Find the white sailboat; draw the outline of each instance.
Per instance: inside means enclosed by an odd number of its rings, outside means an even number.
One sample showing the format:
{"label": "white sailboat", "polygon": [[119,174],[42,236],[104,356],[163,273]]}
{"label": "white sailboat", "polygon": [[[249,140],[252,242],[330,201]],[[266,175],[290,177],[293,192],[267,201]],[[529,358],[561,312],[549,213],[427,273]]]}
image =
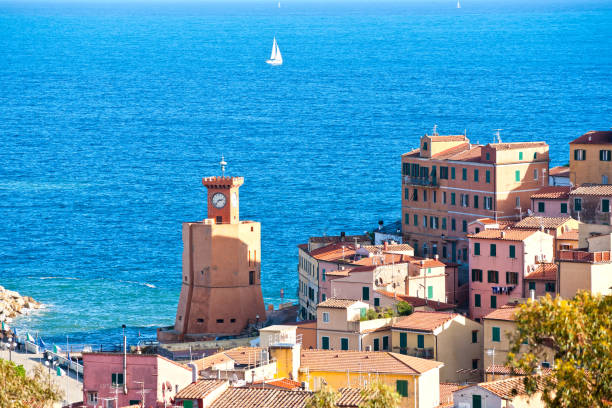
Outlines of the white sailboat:
{"label": "white sailboat", "polygon": [[460,9],[461,8],[460,1],[461,0],[458,0],[457,3],[457,8]]}
{"label": "white sailboat", "polygon": [[282,65],[283,61],[281,53],[277,43],[275,37],[274,38],[271,54],[270,59],[266,60],[266,64],[267,63],[271,65]]}

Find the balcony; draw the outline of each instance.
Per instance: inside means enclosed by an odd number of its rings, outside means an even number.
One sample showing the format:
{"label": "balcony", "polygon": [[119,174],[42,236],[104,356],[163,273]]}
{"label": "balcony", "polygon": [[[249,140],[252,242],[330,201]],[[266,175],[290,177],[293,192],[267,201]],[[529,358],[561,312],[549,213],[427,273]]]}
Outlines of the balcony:
{"label": "balcony", "polygon": [[434,359],[434,348],[422,348],[402,347],[398,347],[393,347],[393,352],[411,356],[416,357],[427,359]]}
{"label": "balcony", "polygon": [[588,252],[586,251],[564,250],[559,251],[558,259],[561,261],[577,262],[594,263],[609,263],[611,260],[611,251]]}
{"label": "balcony", "polygon": [[421,177],[403,176],[402,180],[402,184],[407,185],[411,185],[429,187],[438,187],[439,185],[437,177]]}

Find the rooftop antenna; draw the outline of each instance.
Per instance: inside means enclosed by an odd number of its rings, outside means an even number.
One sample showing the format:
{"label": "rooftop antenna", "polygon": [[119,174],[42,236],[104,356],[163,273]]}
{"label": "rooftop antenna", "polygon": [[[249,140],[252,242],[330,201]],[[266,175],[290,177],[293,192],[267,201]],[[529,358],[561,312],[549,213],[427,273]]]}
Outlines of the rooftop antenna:
{"label": "rooftop antenna", "polygon": [[437,124],[434,124],[433,131],[433,136],[437,136],[438,135],[437,132]]}
{"label": "rooftop antenna", "polygon": [[222,157],[220,162],[219,163],[220,167],[221,165],[222,177],[226,177],[224,176],[225,172],[225,167],[227,164],[227,163],[224,159],[224,157],[222,153]]}
{"label": "rooftop antenna", "polygon": [[467,130],[465,127],[464,132],[464,136],[467,137]]}
{"label": "rooftop antenna", "polygon": [[497,139],[497,143],[502,143],[501,140],[500,132],[505,129],[495,129],[496,132],[495,133]]}

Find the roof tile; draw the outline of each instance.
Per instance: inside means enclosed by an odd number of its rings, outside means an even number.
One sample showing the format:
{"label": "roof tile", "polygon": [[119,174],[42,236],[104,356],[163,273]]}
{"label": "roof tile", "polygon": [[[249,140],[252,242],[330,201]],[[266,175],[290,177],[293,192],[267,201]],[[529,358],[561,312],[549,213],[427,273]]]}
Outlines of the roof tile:
{"label": "roof tile", "polygon": [[607,185],[586,184],[582,184],[570,192],[570,196],[612,196],[612,185],[606,184]]}
{"label": "roof tile", "polygon": [[569,194],[571,190],[571,186],[548,186],[542,188],[536,193],[531,195],[531,199],[569,199]]}
{"label": "roof tile", "polygon": [[497,309],[483,317],[485,319],[501,320],[510,321],[515,321],[515,315],[519,308],[517,307],[501,307],[503,308]]}
{"label": "roof tile", "polygon": [[490,229],[488,230],[484,230],[480,232],[475,234],[471,234],[467,235],[468,238],[479,239],[491,239],[513,241],[523,241],[527,238],[536,233],[538,231],[532,230],[506,229],[507,230]]}
{"label": "roof tile", "polygon": [[569,143],[572,144],[608,144],[612,143],[612,131],[595,131],[591,130],[574,140]]}
{"label": "roof tile", "polygon": [[522,229],[540,229],[541,227],[546,228],[558,228],[573,219],[570,217],[551,217],[529,216],[514,224],[513,228]]}
{"label": "roof tile", "polygon": [[535,270],[525,276],[525,279],[532,280],[555,281],[557,277],[558,264],[553,263],[542,263],[544,264],[539,264]]}
{"label": "roof tile", "polygon": [[222,386],[229,383],[225,380],[221,380],[214,379],[210,380],[200,380],[191,384],[184,388],[179,391],[175,398],[180,399],[200,399],[204,398],[213,391]]}
{"label": "roof tile", "polygon": [[343,309],[347,308],[360,301],[359,300],[351,299],[330,298],[320,303],[316,306],[318,307],[337,308]]}
{"label": "roof tile", "polygon": [[448,321],[458,316],[458,314],[441,312],[435,312],[415,311],[411,315],[399,317],[392,325],[392,328],[413,330],[420,331],[431,332]]}
{"label": "roof tile", "polygon": [[238,407],[243,408],[293,408],[304,407],[307,400],[313,393],[306,391],[296,391],[265,388],[260,388],[230,387],[221,394],[210,406],[210,408],[234,408]]}

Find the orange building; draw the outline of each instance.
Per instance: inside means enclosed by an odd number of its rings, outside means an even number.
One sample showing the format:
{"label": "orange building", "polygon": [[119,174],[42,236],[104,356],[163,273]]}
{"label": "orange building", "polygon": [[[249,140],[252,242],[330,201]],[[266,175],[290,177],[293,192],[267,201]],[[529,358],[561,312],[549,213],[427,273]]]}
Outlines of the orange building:
{"label": "orange building", "polygon": [[183,235],[182,287],[173,331],[158,335],[161,340],[177,340],[198,339],[241,334],[248,326],[265,322],[266,316],[260,282],[260,223],[251,221],[239,221],[239,188],[243,183],[243,177],[209,177],[203,179],[203,183],[208,189],[208,218],[200,222],[183,222]]}
{"label": "orange building", "polygon": [[549,148],[545,142],[472,144],[465,135],[441,136],[435,134],[422,136],[419,148],[402,155],[402,215],[404,243],[411,245],[417,255],[425,257],[439,255],[442,261],[459,263],[463,281],[467,279],[468,245],[466,235],[469,223],[480,218],[496,218],[500,220],[516,220],[529,209],[531,204],[530,196],[548,184]]}

